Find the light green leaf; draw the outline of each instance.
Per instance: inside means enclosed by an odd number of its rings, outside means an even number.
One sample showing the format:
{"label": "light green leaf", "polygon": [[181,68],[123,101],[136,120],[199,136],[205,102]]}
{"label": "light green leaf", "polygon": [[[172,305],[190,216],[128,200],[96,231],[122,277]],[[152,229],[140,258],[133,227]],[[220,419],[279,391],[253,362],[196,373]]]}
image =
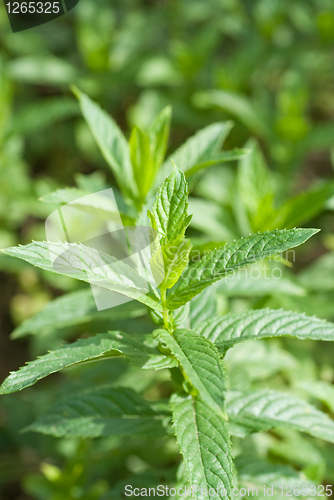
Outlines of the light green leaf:
{"label": "light green leaf", "polygon": [[167,106],[161,111],[154,121],[149,130],[150,141],[153,147],[153,152],[155,167],[155,171],[157,172],[161,165],[165,157],[166,152],[168,144],[169,135],[172,112],[171,106]]}
{"label": "light green leaf", "polygon": [[221,417],[225,418],[224,405],[224,394],[226,390],[226,385],[224,369],[221,362],[219,354],[214,345],[206,339],[189,330],[183,330],[179,329],[174,332],[173,337],[167,330],[156,330],[153,335],[160,337],[165,343],[182,367],[186,375],[195,389],[199,392],[204,403],[211,407]]}
{"label": "light green leaf", "polygon": [[46,130],[47,127],[57,122],[80,114],[78,103],[73,98],[63,97],[53,97],[36,100],[21,108],[20,112],[16,112],[12,122],[9,127],[8,134],[19,134],[30,135],[35,133],[40,130]]}
{"label": "light green leaf", "polygon": [[312,381],[307,380],[301,381],[296,382],[295,386],[300,389],[309,396],[322,402],[327,405],[331,412],[334,413],[334,387],[331,383],[323,381]]}
{"label": "light green leaf", "polygon": [[193,215],[191,223],[191,227],[200,231],[210,237],[210,240],[223,242],[232,241],[239,236],[234,219],[228,211],[221,207],[221,205],[213,201],[197,197],[189,197],[189,210]]}
{"label": "light green leaf", "polygon": [[262,216],[262,228],[271,229],[275,227],[281,227],[290,228],[303,223],[312,219],[324,210],[326,203],[334,194],[334,182],[327,182],[312,187],[308,190],[297,195],[289,199],[281,206],[275,210],[268,212]]}
{"label": "light green leaf", "polygon": [[329,252],[322,256],[317,260],[305,269],[301,271],[298,277],[300,284],[309,290],[317,292],[330,292],[334,291],[334,252]]}
{"label": "light green leaf", "polygon": [[58,437],[73,437],[92,438],[104,436],[133,436],[151,438],[158,438],[164,436],[165,432],[163,421],[168,419],[168,413],[154,410],[154,407],[133,390],[128,388],[100,388],[90,392],[75,394],[52,407],[35,422],[28,426],[24,431],[33,431]]}
{"label": "light green leaf", "polygon": [[165,276],[159,288],[171,289],[177,281],[185,267],[187,266],[189,260],[189,256],[191,249],[191,243],[189,239],[184,239],[175,243],[165,245],[162,249],[162,253],[164,264]]}
{"label": "light green leaf", "polygon": [[216,413],[197,395],[194,399],[190,396],[185,397],[175,394],[170,399],[173,415],[173,419],[176,436],[185,462],[190,484],[194,489],[198,486],[199,490],[195,495],[195,500],[203,500],[209,495],[202,494],[201,489],[208,491],[212,488],[216,491],[210,498],[216,500],[230,498],[230,492],[232,485],[232,462],[229,436],[226,430],[226,423],[218,417]]}
{"label": "light green leaf", "polygon": [[80,339],[73,343],[66,345],[35,360],[30,362],[19,370],[10,374],[5,380],[0,388],[0,394],[7,394],[21,390],[34,384],[39,380],[51,374],[59,371],[67,367],[75,365],[80,363],[118,356],[124,356],[131,362],[142,368],[149,369],[159,369],[176,366],[175,360],[164,355],[157,349],[158,342],[153,339],[151,335],[141,335],[137,336],[131,335],[121,332],[108,332],[110,333],[101,334],[85,339]]}
{"label": "light green leaf", "polygon": [[187,169],[185,173],[187,177],[195,173],[199,170],[206,168],[210,166],[228,162],[233,161],[239,160],[248,156],[250,151],[247,149],[235,148],[232,150],[224,151],[218,154],[213,154],[215,155],[205,157],[198,163],[191,168]]}
{"label": "light green leaf", "polygon": [[255,234],[240,240],[235,243],[217,249],[207,254],[200,260],[191,265],[181,276],[179,280],[169,293],[168,300],[168,307],[171,309],[176,309],[190,300],[208,286],[243,267],[268,257],[295,247],[305,242],[313,235],[320,230],[315,229],[294,229],[290,230],[277,230],[260,234]]}
{"label": "light green leaf", "polygon": [[294,281],[289,276],[284,273],[280,276],[282,270],[278,268],[274,269],[268,266],[261,264],[254,264],[245,269],[241,270],[236,274],[228,276],[220,281],[216,289],[218,292],[230,297],[249,297],[269,295],[284,294],[284,296],[306,296],[307,290]]}
{"label": "light green leaf", "polygon": [[10,79],[15,81],[22,82],[26,84],[45,85],[52,87],[59,88],[60,85],[67,85],[76,80],[79,76],[75,67],[73,64],[61,57],[56,57],[50,53],[39,54],[35,53],[32,55],[19,56],[12,60],[8,61],[6,72]]}
{"label": "light green leaf", "polygon": [[[187,176],[189,171],[190,172],[198,170],[197,165],[203,164],[205,167],[207,162],[218,156],[223,143],[230,131],[233,125],[233,122],[218,122],[210,125],[199,131],[193,136],[188,139],[184,144],[171,155],[171,157],[175,163]],[[172,169],[172,165],[169,159],[163,164],[158,177],[158,185],[169,175]],[[221,161],[220,159],[217,163]]]}
{"label": "light green leaf", "polygon": [[215,317],[216,313],[217,306],[216,297],[216,290],[212,287],[208,287],[199,295],[193,298],[190,302],[190,313],[189,311],[190,326],[193,330],[197,332],[197,325],[204,322],[210,318]]}
{"label": "light green leaf", "polygon": [[306,402],[292,395],[274,390],[263,389],[249,392],[229,392],[227,395],[227,402],[226,409],[229,417],[229,421],[248,428],[249,432],[256,431],[266,430],[277,427],[288,427],[334,443],[334,421],[327,415]]}
{"label": "light green leaf", "polygon": [[[313,491],[307,489],[316,483],[311,481],[302,473],[286,465],[274,464],[261,460],[253,456],[240,456],[235,459],[235,465],[238,472],[238,488],[246,488],[247,493],[244,498],[250,498],[254,497],[262,499],[268,497],[275,500],[282,500],[282,486],[284,495],[292,488],[289,498],[301,498],[312,495],[301,495],[302,487],[304,486],[303,491]],[[300,490],[300,495],[295,495],[294,492],[298,493]],[[266,485],[266,489],[264,493],[264,485]],[[257,487],[257,494],[255,489]]]}
{"label": "light green leaf", "polygon": [[114,220],[118,222],[121,220],[127,222],[127,224],[134,224],[134,220],[119,211],[116,201],[108,194],[104,195],[100,192],[94,193],[75,188],[63,188],[47,194],[40,198],[40,201],[47,203],[58,204],[66,204],[70,203],[72,206],[97,217],[101,220],[110,221]]}
{"label": "light green leaf", "polygon": [[213,318],[197,326],[197,332],[207,338],[216,345],[219,350],[224,350],[240,342],[257,339],[273,337],[288,336],[303,339],[325,340],[330,341],[334,341],[334,324],[324,320],[298,313],[281,310],[260,309],[248,311],[240,314],[228,314],[225,316]]}
{"label": "light green leaf", "polygon": [[176,167],[173,172],[163,183],[159,190],[152,210],[149,214],[153,227],[157,232],[161,246],[175,241],[183,237],[186,229],[190,222],[191,217],[187,216],[188,200],[188,189],[184,174],[180,172]]}
{"label": "light green leaf", "polygon": [[252,218],[258,214],[260,206],[264,204],[264,199],[270,208],[271,205],[273,194],[271,187],[271,183],[269,175],[269,171],[264,157],[258,143],[255,139],[251,139],[246,143],[246,147],[250,150],[250,154],[244,156],[244,158],[238,164],[237,183],[241,199],[243,203],[247,208]]}
{"label": "light green leaf", "polygon": [[222,90],[211,90],[213,91],[198,92],[194,97],[196,104],[200,107],[205,107],[205,108],[214,106],[219,108],[235,117],[255,134],[261,137],[268,137],[270,132],[263,120],[262,114],[259,113],[259,107],[255,107],[249,98],[240,93]]}
{"label": "light green leaf", "polygon": [[50,302],[34,316],[21,323],[12,333],[11,338],[15,339],[20,338],[28,334],[35,335],[44,330],[52,330],[80,324],[92,321],[99,321],[107,319],[111,321],[126,318],[134,318],[145,314],[146,308],[142,305],[134,302],[123,304],[117,307],[103,311],[98,311],[96,305],[91,289],[87,289],[74,292],[64,295]]}
{"label": "light green leaf", "polygon": [[[78,189],[91,193],[95,193],[109,188],[110,187],[106,180],[106,173],[99,170],[97,170],[89,174],[84,174],[77,172],[74,176]],[[117,188],[115,191],[115,187],[113,187],[114,195]]]}
{"label": "light green leaf", "polygon": [[47,242],[34,242],[25,246],[14,247],[3,250],[5,254],[22,259],[42,269],[90,283],[127,296],[137,300],[154,309],[162,310],[157,298],[153,296],[146,295],[148,292],[148,284],[145,278],[139,275],[133,268],[111,256],[90,247],[75,243]]}
{"label": "light green leaf", "polygon": [[138,127],[134,127],[132,131],[129,143],[130,149],[131,160],[134,178],[139,192],[139,197],[142,202],[144,201],[153,181],[156,171],[153,154],[151,147],[149,136]]}
{"label": "light green leaf", "polygon": [[228,207],[232,205],[235,194],[236,182],[236,171],[234,167],[226,165],[223,166],[217,165],[205,171],[201,177],[200,181],[196,185],[194,191],[197,196],[216,202],[221,207]]}
{"label": "light green leaf", "polygon": [[87,122],[94,137],[105,159],[111,168],[116,178],[119,185],[126,195],[130,195],[135,198],[137,194],[135,188],[128,144],[122,132],[113,119],[85,94],[74,86],[73,91],[78,99],[84,117]]}
{"label": "light green leaf", "polygon": [[295,357],[286,350],[281,348],[275,343],[269,343],[262,340],[258,340],[252,342],[242,343],[229,350],[224,357],[224,365],[227,369],[229,384],[229,388],[237,390],[245,390],[251,387],[252,381],[267,381],[276,374],[281,373],[294,372],[298,367],[298,363]]}

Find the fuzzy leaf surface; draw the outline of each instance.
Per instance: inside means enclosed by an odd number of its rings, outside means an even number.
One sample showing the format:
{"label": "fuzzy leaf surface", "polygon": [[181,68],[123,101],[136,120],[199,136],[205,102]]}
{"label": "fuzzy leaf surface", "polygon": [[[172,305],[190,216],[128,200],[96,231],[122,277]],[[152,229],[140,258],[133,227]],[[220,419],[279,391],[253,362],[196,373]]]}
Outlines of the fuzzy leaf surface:
{"label": "fuzzy leaf surface", "polygon": [[164,264],[164,277],[163,281],[159,286],[168,289],[172,288],[179,278],[183,271],[187,265],[189,260],[189,256],[191,249],[191,243],[189,239],[184,239],[176,242],[174,244],[166,245],[162,248],[162,253]]}
{"label": "fuzzy leaf surface", "polygon": [[184,174],[175,168],[173,172],[163,183],[159,190],[152,210],[149,214],[153,227],[157,232],[161,246],[175,241],[183,237],[186,229],[189,224],[191,217],[187,216],[188,200],[188,188]]}
{"label": "fuzzy leaf surface", "polygon": [[334,324],[325,320],[314,317],[309,317],[304,314],[281,310],[260,309],[248,311],[240,314],[229,314],[211,319],[197,326],[196,331],[214,343],[219,350],[223,350],[243,341],[265,338],[285,336],[295,337],[301,339],[325,340],[330,341],[334,341]]}
{"label": "fuzzy leaf surface", "polygon": [[[186,465],[190,486],[198,486],[199,490],[195,495],[195,500],[205,500],[207,495],[201,495],[201,488],[208,490],[211,488],[215,489],[216,493],[209,496],[214,500],[219,500],[223,498],[230,498],[230,490],[232,486],[232,461],[229,436],[226,429],[226,424],[200,397],[182,396],[174,394],[170,401],[172,407],[174,427],[178,443]],[[223,489],[227,492],[227,497],[221,493]],[[217,488],[221,492],[217,495]]]}
{"label": "fuzzy leaf surface", "polygon": [[192,331],[179,329],[174,332],[173,336],[165,330],[155,330],[154,335],[162,339],[180,364],[188,377],[191,383],[200,394],[204,403],[209,406],[222,417],[225,417],[224,406],[224,398],[226,389],[226,385],[224,369],[221,362],[219,353],[211,342]]}
{"label": "fuzzy leaf surface", "polygon": [[155,297],[151,298],[148,294],[147,281],[132,268],[123,262],[94,248],[88,247],[82,244],[54,242],[34,242],[25,246],[14,247],[3,250],[5,254],[22,259],[39,268],[90,283],[122,294],[137,300],[152,308],[161,310],[161,306]]}
{"label": "fuzzy leaf surface", "polygon": [[240,240],[230,245],[226,245],[207,254],[201,259],[187,268],[171,291],[168,297],[168,307],[171,309],[176,309],[190,300],[208,286],[230,274],[250,264],[295,247],[305,242],[313,235],[319,231],[316,229],[293,229],[289,230],[277,230],[258,234],[254,234]]}
{"label": "fuzzy leaf surface", "polygon": [[153,339],[151,335],[141,335],[136,337],[122,332],[108,332],[110,333],[101,334],[85,339],[80,339],[71,344],[65,345],[58,349],[27,363],[26,365],[17,371],[12,373],[5,379],[0,388],[0,394],[7,394],[21,390],[34,384],[41,379],[51,374],[59,371],[63,369],[80,363],[118,356],[123,356],[131,362],[142,368],[151,369],[160,369],[172,366],[176,366],[176,361],[160,353],[156,347],[158,342]]}

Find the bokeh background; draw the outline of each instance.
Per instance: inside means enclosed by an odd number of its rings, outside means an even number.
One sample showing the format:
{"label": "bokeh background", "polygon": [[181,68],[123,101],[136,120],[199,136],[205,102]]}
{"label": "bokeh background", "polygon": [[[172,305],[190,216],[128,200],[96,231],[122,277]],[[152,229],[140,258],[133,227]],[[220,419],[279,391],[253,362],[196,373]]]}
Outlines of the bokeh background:
{"label": "bokeh background", "polygon": [[[314,198],[300,199],[295,208],[300,215],[292,220],[273,221],[279,225],[299,224],[322,228],[322,232],[302,249],[293,268],[284,270],[291,284],[278,290],[260,288],[257,292],[225,290],[221,295],[221,310],[242,310],[248,307],[283,307],[334,320],[334,190],[334,5],[332,0],[80,0],[79,5],[69,14],[47,25],[14,34],[10,32],[4,5],[0,10],[0,249],[44,238],[44,221],[52,209],[37,199],[63,185],[84,187],[88,177],[98,185],[114,185],[114,180],[81,115],[69,85],[75,84],[111,114],[127,135],[132,125],[148,126],[159,111],[170,103],[173,108],[169,153],[199,129],[215,121],[232,120],[236,123],[225,144],[226,149],[244,146],[251,136],[258,141],[266,162],[263,182],[269,183],[278,205],[299,193],[314,190]],[[60,392],[80,376],[87,377],[87,383],[110,374],[72,371],[69,382],[58,382],[57,376],[42,384],[39,390],[1,398],[0,405],[0,500],[39,500],[101,499],[105,491],[130,472],[145,472],[148,464],[157,460],[162,467],[173,464],[173,446],[160,454],[159,442],[148,449],[140,443],[124,444],[55,439],[19,431],[50,403],[49,387],[55,385]],[[48,275],[22,263],[0,256],[0,379],[4,379],[9,371],[71,337],[73,330],[46,332],[20,340],[9,340],[12,331],[51,300],[80,286],[70,280]],[[231,164],[209,170],[191,187],[195,234],[219,241],[230,241],[249,230],[273,229],[251,215],[265,209],[261,192],[254,206],[238,183],[238,166]],[[287,372],[297,371],[291,360],[298,357],[300,378],[321,379],[330,391],[334,379],[332,347],[305,343],[302,348],[287,340],[276,354],[277,363],[254,376],[260,380],[275,377],[284,385]],[[321,480],[334,478],[333,447],[320,451],[311,443],[298,454],[296,436],[285,436],[270,451],[271,455],[292,462],[299,469],[310,467],[309,474]],[[233,208],[234,204],[244,205],[249,217],[243,224]],[[323,402],[329,412],[334,410],[332,392]],[[117,378],[124,368],[121,362],[110,375]]]}

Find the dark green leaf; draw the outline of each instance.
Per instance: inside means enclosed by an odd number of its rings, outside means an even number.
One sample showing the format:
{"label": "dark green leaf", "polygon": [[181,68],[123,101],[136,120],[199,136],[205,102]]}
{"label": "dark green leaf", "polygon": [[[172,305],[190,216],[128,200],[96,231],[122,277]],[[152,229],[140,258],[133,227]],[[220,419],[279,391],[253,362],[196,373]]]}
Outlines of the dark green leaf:
{"label": "dark green leaf", "polygon": [[138,394],[131,389],[125,388],[108,388],[104,389],[97,389],[91,392],[75,394],[52,407],[35,422],[27,427],[25,431],[34,431],[59,437],[72,437],[91,438],[103,436],[133,436],[155,438],[162,437],[166,433],[162,421],[168,419],[168,414],[158,411]]}
{"label": "dark green leaf", "polygon": [[216,491],[209,496],[213,500],[230,498],[230,492],[232,485],[232,461],[229,436],[226,429],[226,423],[205,403],[197,396],[193,398],[189,396],[186,397],[174,394],[171,398],[171,403],[173,414],[173,419],[176,436],[185,462],[190,484],[193,487],[199,487],[199,491],[195,495],[195,500],[202,500],[205,496],[201,494],[201,489],[208,491],[212,488]]}
{"label": "dark green leaf", "polygon": [[313,235],[320,231],[316,229],[293,229],[291,230],[279,230],[251,235],[232,244],[217,249],[207,254],[200,260],[191,265],[181,276],[179,280],[171,291],[168,297],[168,307],[171,309],[176,309],[190,300],[208,286],[243,267],[255,262],[295,247],[307,241]]}
{"label": "dark green leaf", "polygon": [[154,335],[160,337],[165,343],[182,367],[186,375],[195,389],[199,392],[204,403],[209,406],[222,417],[225,417],[224,406],[224,394],[226,390],[226,385],[224,369],[220,360],[220,356],[214,345],[206,339],[189,330],[180,330],[175,331],[173,336],[165,330],[155,330]]}
{"label": "dark green leaf", "polygon": [[142,368],[151,368],[158,369],[165,368],[176,365],[176,361],[160,353],[156,348],[157,342],[150,336],[141,335],[137,337],[126,334],[122,332],[111,332],[109,333],[101,334],[85,339],[80,339],[73,343],[66,345],[35,360],[30,362],[19,370],[10,374],[3,383],[0,388],[0,394],[7,394],[21,390],[34,384],[39,380],[51,374],[70,366],[89,361],[91,361],[123,355],[133,363]]}
{"label": "dark green leaf", "polygon": [[223,351],[237,343],[249,340],[272,337],[289,336],[304,339],[325,340],[334,341],[334,324],[314,317],[309,317],[303,314],[280,310],[260,309],[245,312],[240,314],[230,314],[220,317],[216,317],[205,322],[198,326],[196,331],[207,338],[216,345],[218,349]]}

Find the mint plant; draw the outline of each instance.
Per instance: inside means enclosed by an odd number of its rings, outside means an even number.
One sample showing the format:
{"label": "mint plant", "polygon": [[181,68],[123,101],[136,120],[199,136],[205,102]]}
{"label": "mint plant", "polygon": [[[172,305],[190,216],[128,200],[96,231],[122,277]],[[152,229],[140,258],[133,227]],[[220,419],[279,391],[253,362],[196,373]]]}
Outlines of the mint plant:
{"label": "mint plant", "polygon": [[[149,399],[130,387],[91,386],[58,402],[29,426],[28,430],[60,437],[92,438],[110,436],[162,438],[175,435],[183,460],[174,481],[178,487],[191,486],[194,499],[202,500],[209,491],[212,499],[231,498],[233,485],[266,482],[278,493],[283,484],[310,485],[314,483],[291,468],[250,459],[249,454],[239,454],[234,464],[231,438],[247,438],[251,433],[279,428],[296,430],[334,444],[334,422],[327,414],[291,393],[268,388],[254,388],[244,380],[244,387],[231,387],[226,361],[231,348],[242,342],[270,338],[287,337],[328,341],[334,341],[334,325],[327,321],[285,310],[257,309],[239,313],[217,314],[215,304],[215,283],[247,266],[297,247],[317,233],[318,229],[306,228],[280,229],[253,234],[204,253],[198,260],[193,257],[191,240],[185,237],[192,218],[188,211],[188,185],[186,177],[193,178],[202,168],[247,155],[247,150],[221,152],[222,143],[231,127],[230,123],[214,124],[199,132],[172,155],[175,165],[165,160],[170,120],[170,108],[163,110],[149,130],[134,129],[128,143],[114,121],[84,94],[75,88],[84,115],[100,148],[114,175],[123,196],[119,204],[124,223],[141,225],[149,222],[158,242],[160,252],[152,252],[150,263],[153,275],[163,277],[158,287],[145,294],[136,284],[140,278],[139,271],[133,270],[132,281],[120,265],[118,274],[108,268],[114,261],[112,257],[79,243],[57,242],[36,242],[4,250],[4,254],[24,260],[41,269],[89,283],[97,263],[101,270],[99,286],[122,294],[133,299],[125,313],[129,317],[139,306],[152,320],[151,333],[132,333],[130,319],[128,331],[108,331],[77,340],[32,361],[6,378],[0,389],[0,394],[10,394],[28,387],[51,374],[72,366],[94,361],[109,363],[120,356],[141,370],[169,370],[171,384],[169,400]],[[100,313],[95,311],[90,289],[84,289],[58,298],[16,330],[17,337],[51,326],[77,325],[88,317],[97,319]],[[80,210],[108,214],[108,207],[102,205],[87,206],[80,198],[87,192],[73,188],[52,193],[45,199],[63,203],[75,200]],[[66,261],[66,271],[55,268],[49,254],[63,248]],[[72,257],[79,244],[83,264],[79,272]],[[117,316],[117,308],[108,312],[109,317]],[[189,498],[185,492],[182,498]]]}

